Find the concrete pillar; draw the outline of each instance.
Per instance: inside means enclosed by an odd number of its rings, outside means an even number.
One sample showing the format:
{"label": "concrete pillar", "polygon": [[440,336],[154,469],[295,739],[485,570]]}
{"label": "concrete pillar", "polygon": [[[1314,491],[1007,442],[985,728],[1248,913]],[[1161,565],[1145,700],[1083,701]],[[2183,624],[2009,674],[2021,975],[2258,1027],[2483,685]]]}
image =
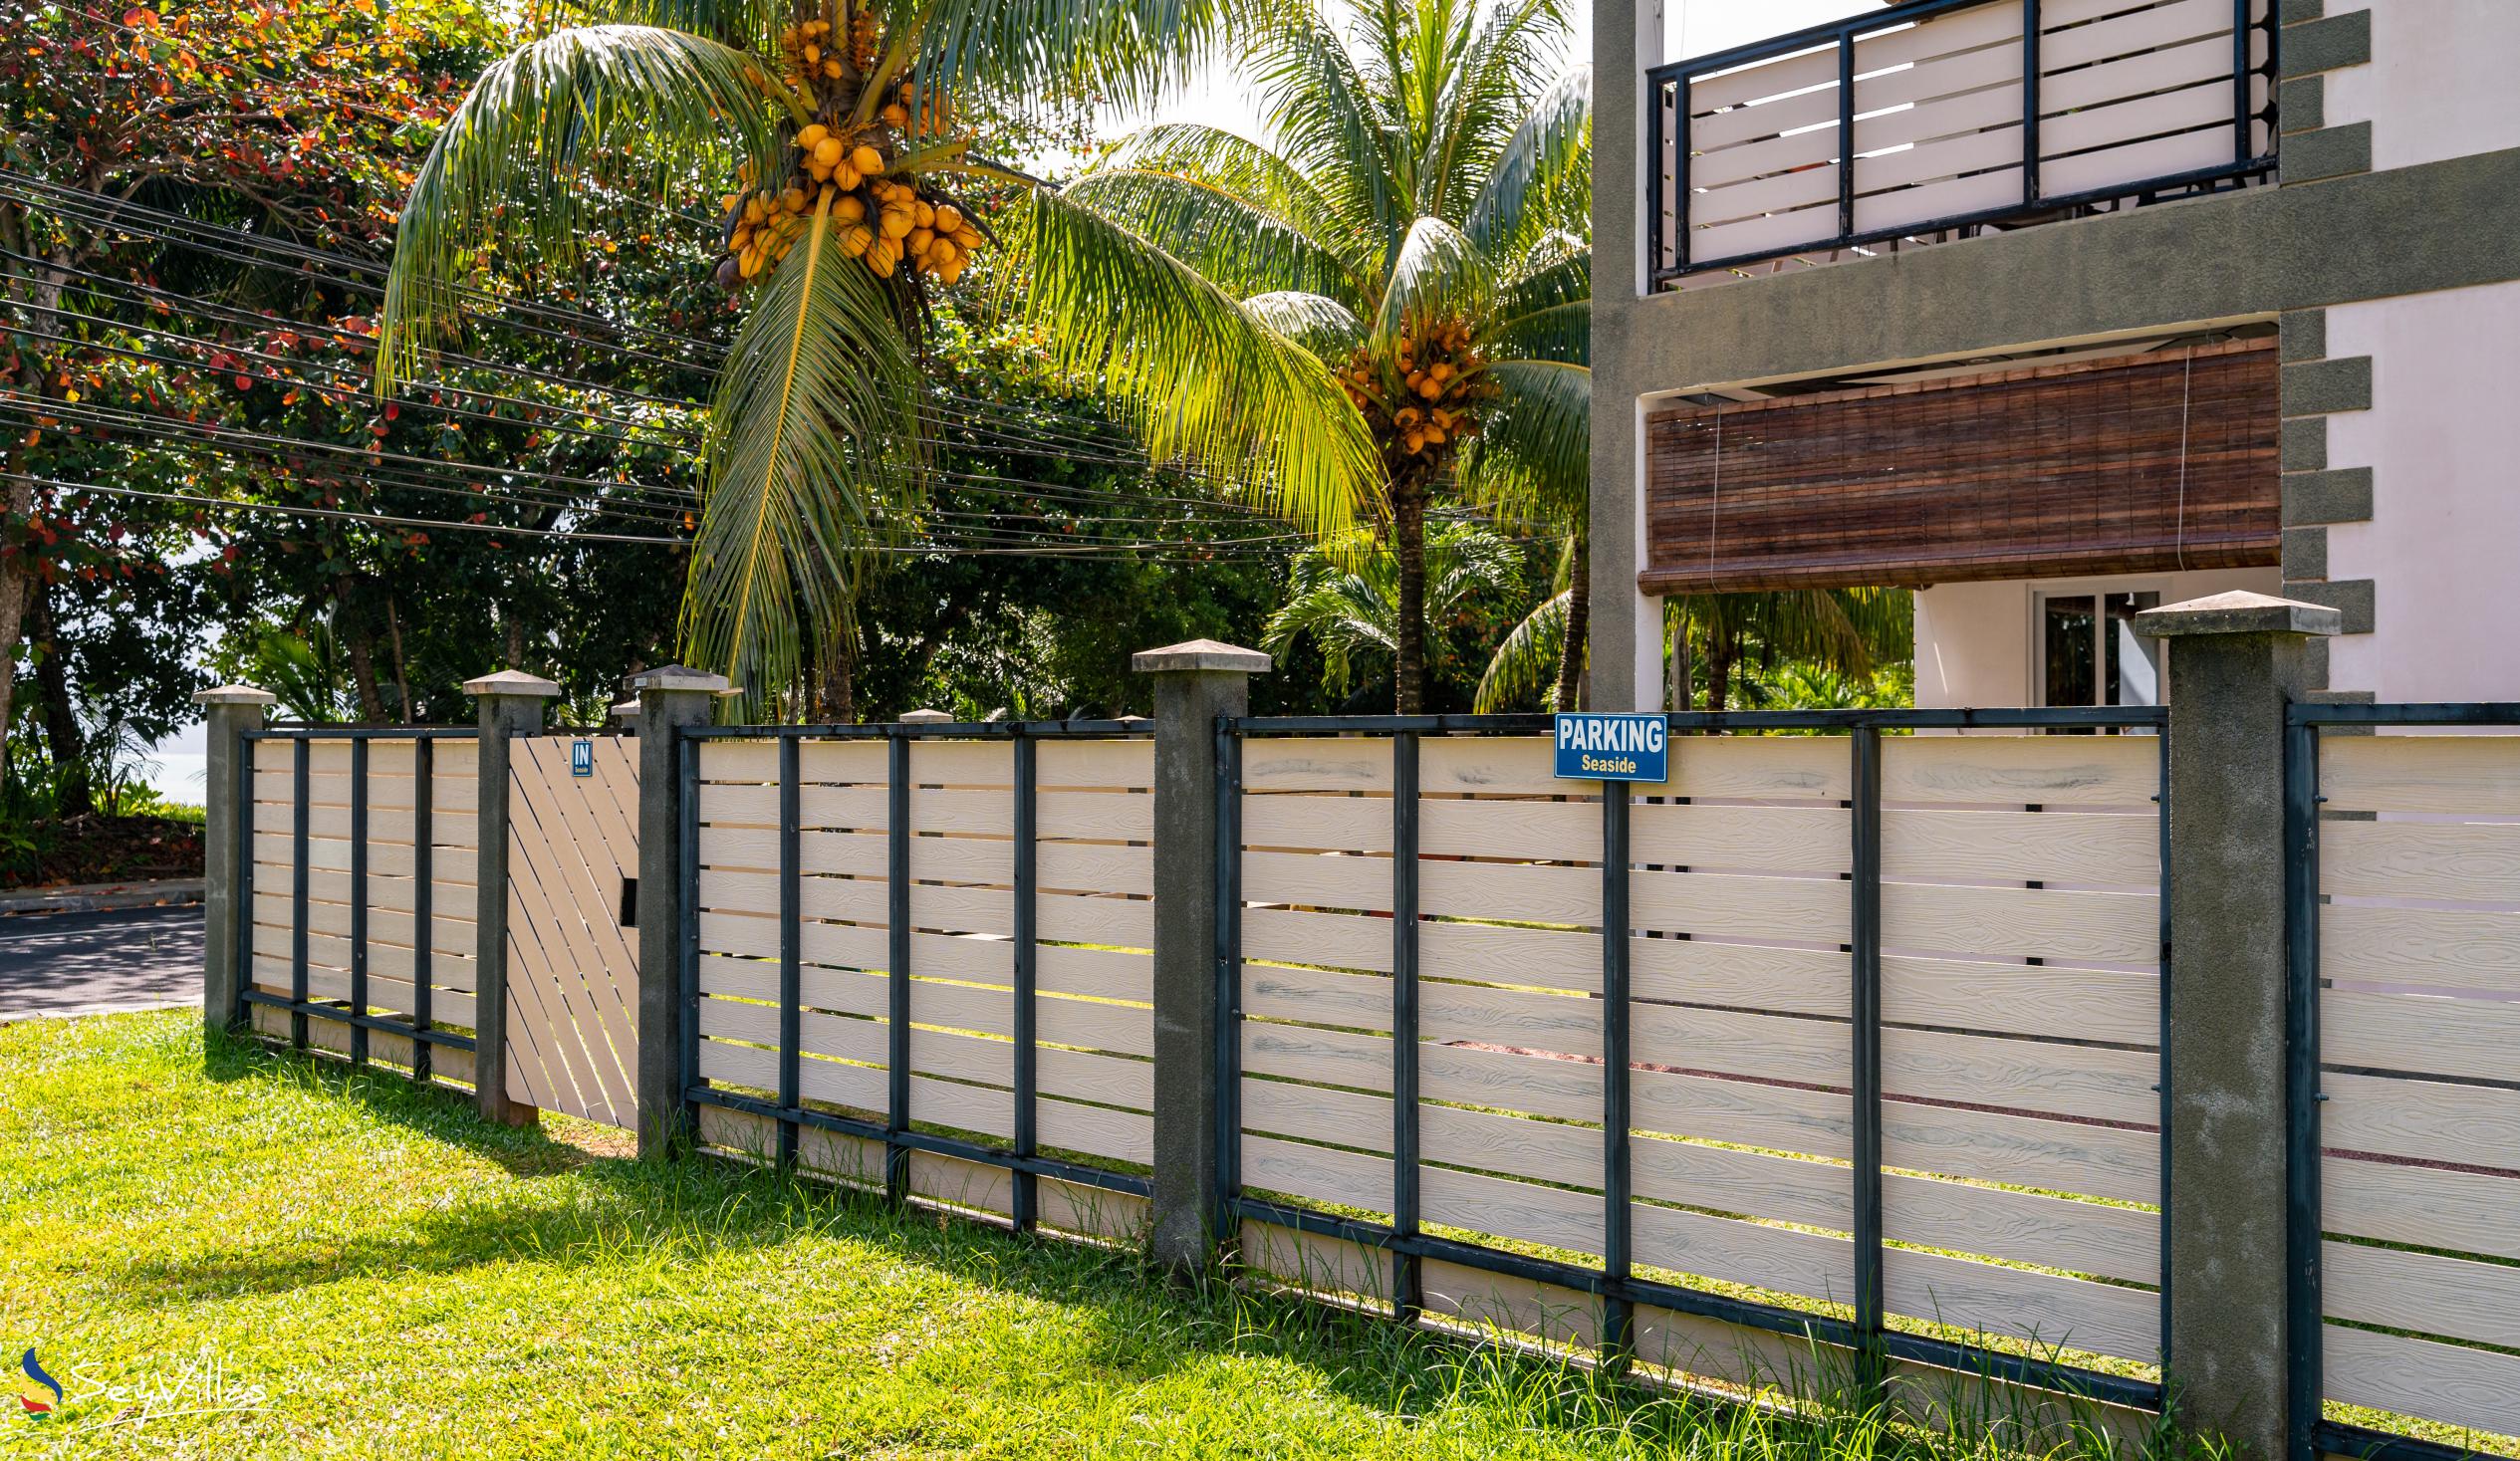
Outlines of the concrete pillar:
{"label": "concrete pillar", "polygon": [[717,699],[731,689],[726,677],[669,664],[633,676],[639,795],[637,915],[638,982],[636,1083],[639,1153],[643,1155],[678,1149],[684,1139],[684,1022],[692,1016],[682,997],[682,906],[688,869],[681,839],[684,794],[677,729],[710,724]]}
{"label": "concrete pillar", "polygon": [[2171,934],[2168,1193],[2170,1239],[2168,1381],[2181,1422],[2226,1435],[2244,1455],[2274,1461],[2293,1455],[2286,1398],[2288,1324],[2288,1150],[2286,707],[2310,687],[2308,641],[2340,630],[2340,614],[2333,609],[2241,591],[2151,609],[2137,616],[2139,630],[2166,640],[2172,714],[2168,782]]}
{"label": "concrete pillar", "polygon": [[1152,1257],[1176,1271],[1197,1272],[1210,1262],[1219,1241],[1220,1145],[1219,982],[1233,973],[1220,967],[1216,943],[1220,862],[1215,723],[1219,716],[1242,716],[1247,708],[1249,675],[1270,669],[1270,655],[1209,640],[1196,640],[1134,654],[1132,667],[1154,676],[1154,1069]]}
{"label": "concrete pillar", "polygon": [[1596,280],[1592,311],[1593,403],[1590,448],[1590,708],[1607,711],[1662,709],[1661,604],[1638,590],[1643,543],[1641,423],[1635,372],[1623,369],[1640,297],[1649,289],[1644,251],[1645,89],[1642,75],[1663,60],[1663,0],[1595,0],[1593,54],[1596,122],[1593,161]]}
{"label": "concrete pillar", "polygon": [[251,757],[242,733],[261,728],[275,696],[256,687],[236,683],[195,692],[191,698],[206,709],[208,746],[205,791],[204,861],[205,865],[204,922],[205,926],[203,1012],[205,1032],[235,1029],[246,1023],[240,999],[248,978],[240,935],[250,923],[250,909],[245,906],[244,877],[252,851],[243,845],[243,808],[252,800]]}
{"label": "concrete pillar", "polygon": [[462,690],[476,698],[479,734],[476,935],[476,1003],[473,1074],[478,1108],[489,1120],[528,1125],[535,1118],[532,1107],[509,1101],[506,1089],[507,1001],[505,997],[511,737],[538,735],[543,728],[546,702],[561,693],[556,683],[518,670],[506,670],[465,682]]}

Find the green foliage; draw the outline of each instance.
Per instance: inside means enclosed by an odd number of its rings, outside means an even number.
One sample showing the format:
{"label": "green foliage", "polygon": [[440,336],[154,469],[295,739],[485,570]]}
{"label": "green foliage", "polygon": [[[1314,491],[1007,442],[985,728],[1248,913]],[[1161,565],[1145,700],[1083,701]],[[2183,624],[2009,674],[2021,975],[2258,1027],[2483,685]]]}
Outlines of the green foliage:
{"label": "green foliage", "polygon": [[[1368,696],[1347,694],[1353,689],[1387,690],[1399,636],[1397,565],[1388,553],[1345,558],[1334,549],[1312,548],[1294,562],[1283,603],[1270,616],[1259,642],[1274,655],[1286,655],[1300,639],[1309,641],[1323,656],[1326,686],[1353,706]],[[1446,522],[1429,530],[1426,547],[1426,617],[1434,631],[1428,635],[1429,661],[1441,706],[1459,706],[1468,699],[1465,677],[1481,646],[1493,641],[1525,595],[1525,556],[1517,545],[1489,529],[1472,523]]]}

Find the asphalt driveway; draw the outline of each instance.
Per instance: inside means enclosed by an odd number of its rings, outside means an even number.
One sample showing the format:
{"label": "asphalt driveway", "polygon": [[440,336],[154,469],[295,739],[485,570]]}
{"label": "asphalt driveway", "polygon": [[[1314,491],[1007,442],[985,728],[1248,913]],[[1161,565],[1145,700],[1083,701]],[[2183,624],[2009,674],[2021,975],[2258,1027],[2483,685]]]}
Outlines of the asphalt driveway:
{"label": "asphalt driveway", "polygon": [[0,1020],[84,1014],[198,1002],[202,977],[203,909],[196,905],[96,912],[0,916]]}

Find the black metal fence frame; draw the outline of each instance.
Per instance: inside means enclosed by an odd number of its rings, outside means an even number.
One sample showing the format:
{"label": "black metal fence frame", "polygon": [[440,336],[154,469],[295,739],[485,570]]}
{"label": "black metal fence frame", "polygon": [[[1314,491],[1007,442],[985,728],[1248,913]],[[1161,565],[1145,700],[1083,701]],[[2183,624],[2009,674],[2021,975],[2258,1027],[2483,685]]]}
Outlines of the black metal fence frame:
{"label": "black metal fence frame", "polygon": [[2367,733],[2384,728],[2520,727],[2520,702],[2363,704],[2306,702],[2289,705],[2286,720],[2287,961],[2288,1270],[2292,1276],[2287,1317],[2286,1392],[2297,1461],[2314,1461],[2323,1452],[2363,1457],[2373,1461],[2454,1461],[2476,1454],[2463,1448],[2325,1418],[2322,1163],[2321,1141],[2320,919],[2319,746],[2322,730],[2336,728]]}
{"label": "black metal fence frame", "polygon": [[[1949,730],[2141,731],[2158,736],[2165,773],[2170,719],[2162,707],[2064,707],[2020,710],[1835,710],[1666,714],[1676,756],[1690,733],[1845,732],[1853,760],[1851,976],[1853,980],[1854,1223],[1858,1283],[1850,1322],[1635,1276],[1629,1230],[1628,939],[1610,934],[1628,918],[1630,784],[1602,782],[1605,1040],[1605,1253],[1599,1271],[1419,1231],[1416,1162],[1416,1107],[1417,923],[1415,862],[1398,852],[1415,846],[1417,748],[1425,736],[1548,735],[1555,724],[1549,715],[1219,718],[1214,732],[1219,794],[1217,955],[1220,1232],[1247,1218],[1391,1254],[1395,1318],[1412,1318],[1423,1298],[1418,1272],[1426,1258],[1586,1294],[1602,1302],[1602,1350],[1620,1356],[1629,1346],[1632,1309],[1644,1304],[1846,1350],[1869,1379],[1879,1380],[1890,1359],[1914,1362],[2078,1395],[2105,1403],[2159,1410],[2161,1384],[1889,1329],[1883,1289],[1880,870],[1881,736],[1885,731]],[[1248,737],[1342,735],[1393,739],[1393,963],[1394,1222],[1381,1225],[1245,1194],[1240,1185],[1241,755]],[[2161,1049],[2165,1155],[2161,1196],[2162,1341],[2168,1337],[2167,1045]],[[2161,1006],[2166,1035],[2169,979],[2166,837],[2163,831]],[[2159,820],[2169,822],[2164,774]]]}
{"label": "black metal fence frame", "polygon": [[[2046,195],[2040,189],[2040,0],[2018,0],[2024,10],[2022,198],[1995,207],[1869,230],[1856,229],[1855,45],[1859,37],[2000,0],[1912,0],[1903,4],[1646,70],[1645,236],[1650,290],[1685,276],[1812,252],[1846,248],[2027,217],[2054,210],[2132,198],[2143,203],[2271,173],[2276,164],[2275,106],[2279,28],[2274,0],[2233,0],[2234,160],[2216,166],[2128,181],[2068,194]],[[1826,46],[1837,47],[1839,185],[1835,233],[1830,237],[1700,261],[1690,258],[1688,109],[1691,78]],[[2269,86],[2263,117],[2249,106],[2252,78],[2262,74]],[[1669,188],[1676,214],[1665,225],[1665,146],[1673,147]],[[2251,38],[2260,33],[2269,45],[2264,67],[2251,66]],[[2252,125],[2266,121],[2269,142],[2263,154],[2253,150]]]}
{"label": "black metal fence frame", "polygon": [[[236,775],[238,897],[235,956],[239,969],[236,1023],[245,1024],[254,1005],[289,1011],[292,1048],[306,1049],[311,1017],[349,1026],[351,1064],[367,1065],[371,1032],[397,1034],[411,1041],[411,1080],[431,1081],[433,1047],[472,1052],[473,1038],[436,1028],[432,1010],[433,908],[433,746],[440,739],[479,739],[474,729],[431,727],[346,727],[274,725],[244,732]],[[368,848],[369,747],[377,740],[410,741],[414,744],[413,851],[414,860],[413,1013],[408,1021],[373,1014],[368,999],[369,926]],[[351,856],[351,993],[345,1002],[310,999],[307,931],[310,748],[315,741],[348,742],[352,752]],[[256,744],[274,741],[293,744],[291,993],[284,998],[253,987]]]}
{"label": "black metal fence frame", "polygon": [[[794,1166],[800,1132],[807,1127],[882,1144],[886,1195],[897,1202],[907,1197],[909,1153],[922,1152],[1003,1168],[1014,1174],[1011,1225],[1027,1232],[1039,1223],[1039,1177],[1140,1198],[1152,1196],[1149,1178],[1044,1155],[1038,1150],[1035,989],[1037,747],[1045,740],[1150,740],[1153,726],[1134,720],[964,722],[684,727],[675,732],[683,886],[678,901],[682,1038],[679,1060],[687,1129],[696,1130],[700,1106],[714,1106],[767,1118],[777,1127],[777,1162]],[[1009,741],[1013,744],[1013,997],[1016,1031],[1013,1043],[1014,1141],[1007,1149],[912,1128],[910,1095],[911,966],[909,914],[911,745],[918,740]],[[801,1092],[801,960],[800,752],[805,741],[882,741],[887,747],[888,1041],[886,1113],[880,1122],[806,1106]],[[700,746],[707,741],[772,741],[778,746],[780,785],[780,1088],[772,1101],[715,1088],[699,1075],[699,903]]]}

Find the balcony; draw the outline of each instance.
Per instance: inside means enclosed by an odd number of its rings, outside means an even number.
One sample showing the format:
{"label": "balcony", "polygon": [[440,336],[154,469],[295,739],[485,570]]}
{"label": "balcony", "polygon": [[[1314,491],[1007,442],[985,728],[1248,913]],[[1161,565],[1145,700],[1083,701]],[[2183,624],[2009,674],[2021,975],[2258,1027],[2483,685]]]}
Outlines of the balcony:
{"label": "balcony", "polygon": [[1647,72],[1646,244],[1653,288],[1685,287],[1779,262],[1865,255],[2250,184],[2271,176],[2275,161],[2273,0],[1915,0],[1873,13]]}

